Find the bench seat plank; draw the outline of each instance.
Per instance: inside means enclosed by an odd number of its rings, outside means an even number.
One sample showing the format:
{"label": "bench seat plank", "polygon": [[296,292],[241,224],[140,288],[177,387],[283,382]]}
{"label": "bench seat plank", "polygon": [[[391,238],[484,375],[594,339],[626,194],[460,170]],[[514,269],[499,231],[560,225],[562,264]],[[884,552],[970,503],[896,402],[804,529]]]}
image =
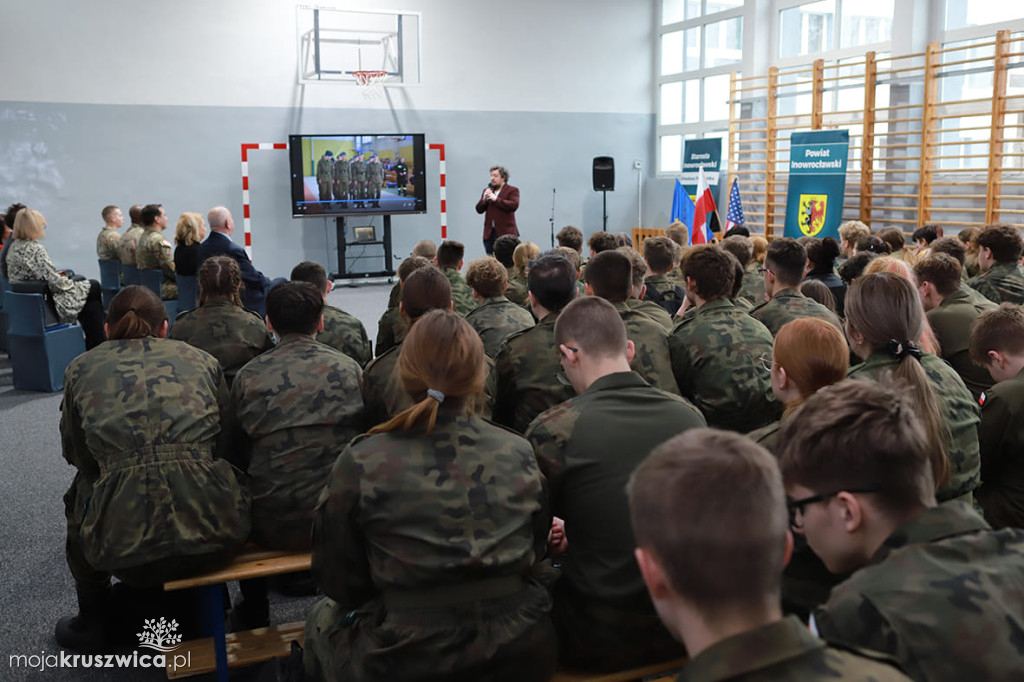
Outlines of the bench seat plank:
{"label": "bench seat plank", "polygon": [[558,670],[549,682],[632,682],[645,679],[650,676],[677,671],[684,666],[687,661],[686,657],[674,660],[632,669],[610,673],[593,673],[577,672],[569,670]]}
{"label": "bench seat plank", "polygon": [[311,568],[311,552],[299,553],[284,551],[272,551],[260,549],[241,553],[229,564],[217,571],[165,583],[164,590],[170,591],[223,583],[233,581],[308,570]]}
{"label": "bench seat plank", "polygon": [[[287,657],[290,653],[290,645],[293,640],[304,643],[305,621],[291,623],[230,634],[225,637],[229,667],[245,666],[260,663],[275,657]],[[171,654],[167,655],[168,667],[166,672],[168,679],[177,679],[216,671],[216,666],[213,637],[185,642]],[[190,655],[190,667],[173,669],[171,665],[175,657],[181,655]]]}

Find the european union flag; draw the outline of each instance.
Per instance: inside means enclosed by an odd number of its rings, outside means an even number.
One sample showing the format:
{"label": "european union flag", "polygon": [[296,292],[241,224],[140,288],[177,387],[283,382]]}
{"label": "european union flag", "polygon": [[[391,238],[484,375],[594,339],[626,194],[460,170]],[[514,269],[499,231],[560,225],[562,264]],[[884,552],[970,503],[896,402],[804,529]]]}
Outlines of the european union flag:
{"label": "european union flag", "polygon": [[695,205],[689,195],[685,190],[681,182],[677,179],[675,183],[675,187],[671,213],[671,222],[679,221],[686,225],[688,229],[692,229],[695,212]]}

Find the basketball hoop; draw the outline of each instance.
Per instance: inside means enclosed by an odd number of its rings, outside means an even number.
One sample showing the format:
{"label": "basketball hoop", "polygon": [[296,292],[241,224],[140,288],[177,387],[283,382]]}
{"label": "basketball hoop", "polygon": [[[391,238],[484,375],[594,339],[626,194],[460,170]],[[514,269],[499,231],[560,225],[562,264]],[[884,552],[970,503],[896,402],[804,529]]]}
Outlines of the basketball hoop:
{"label": "basketball hoop", "polygon": [[384,92],[383,86],[389,74],[386,70],[358,70],[351,72],[362,91],[364,97],[372,99],[377,99],[382,97]]}

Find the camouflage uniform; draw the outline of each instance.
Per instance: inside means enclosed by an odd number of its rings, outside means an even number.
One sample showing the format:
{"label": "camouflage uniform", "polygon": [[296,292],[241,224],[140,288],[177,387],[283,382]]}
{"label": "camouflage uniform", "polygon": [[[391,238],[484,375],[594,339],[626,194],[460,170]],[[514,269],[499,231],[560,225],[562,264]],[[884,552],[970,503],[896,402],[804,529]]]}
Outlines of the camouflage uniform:
{"label": "camouflage uniform", "polygon": [[670,279],[667,273],[649,275],[645,278],[644,283],[647,288],[648,292],[653,290],[658,292],[666,301],[674,301],[678,306],[682,305],[683,299],[678,295],[677,286],[682,290],[683,296],[685,296],[685,286],[680,286],[674,281]]}
{"label": "camouflage uniform", "polygon": [[325,305],[323,310],[324,328],[317,336],[316,340],[341,352],[354,360],[363,368],[373,357],[372,348],[365,329],[360,320],[348,313],[329,305]]}
{"label": "camouflage uniform", "polygon": [[379,159],[375,158],[366,164],[367,176],[367,198],[375,202],[378,207],[381,194],[381,188],[384,182],[384,171]]}
{"label": "camouflage uniform", "polygon": [[763,355],[772,356],[772,336],[763,325],[727,299],[716,299],[707,302],[683,319],[673,332],[670,342],[674,375],[683,396],[693,401],[705,416],[710,426],[745,433],[777,419],[782,409],[772,394],[769,372],[764,369],[758,358]]}
{"label": "camouflage uniform", "polygon": [[758,272],[760,265],[756,262],[751,262],[744,270],[744,275],[738,297],[746,300],[755,306],[759,305],[765,301],[765,293],[766,293],[763,276]]}
{"label": "camouflage uniform", "polygon": [[96,244],[97,256],[99,260],[119,260],[118,245],[121,237],[116,228],[112,228],[104,227],[98,235]]}
{"label": "camouflage uniform", "polygon": [[597,669],[630,667],[681,656],[682,648],[661,624],[648,595],[632,553],[636,545],[631,527],[625,485],[634,468],[659,444],[688,429],[705,425],[705,421],[695,407],[680,397],[650,387],[636,372],[617,372],[597,379],[581,394],[541,413],[529,426],[525,434],[533,446],[538,462],[550,485],[553,515],[564,518],[569,545],[555,593],[555,620],[562,663]]}
{"label": "camouflage uniform", "polygon": [[442,271],[449,281],[451,285],[452,293],[452,297],[455,307],[455,312],[464,317],[472,310],[477,307],[478,303],[474,297],[471,289],[460,272],[454,268],[443,268]]}
{"label": "camouflage uniform", "polygon": [[625,326],[628,339],[634,342],[635,354],[630,366],[648,383],[655,388],[679,395],[680,391],[672,371],[672,360],[669,348],[669,333],[660,325],[639,311],[630,309],[626,302],[613,303]]}
{"label": "camouflage uniform", "polygon": [[12,283],[30,280],[45,280],[52,297],[59,321],[66,324],[74,323],[78,315],[84,308],[91,286],[89,281],[75,281],[60,274],[52,263],[45,247],[39,241],[15,239],[11,238],[4,247],[6,258],[7,278]]}
{"label": "camouflage uniform", "polygon": [[433,433],[426,435],[421,427],[357,438],[338,457],[319,501],[313,531],[313,570],[321,591],[328,597],[314,606],[306,621],[305,654],[306,679],[338,681],[429,680],[546,680],[553,674],[557,653],[549,616],[551,597],[539,580],[551,521],[544,482],[529,444],[519,436],[474,417],[460,415],[446,405],[441,407]]}
{"label": "camouflage uniform", "polygon": [[389,293],[388,310],[398,307],[401,296],[401,282],[396,282]]}
{"label": "camouflage uniform", "polygon": [[349,162],[350,182],[349,192],[350,206],[355,202],[363,203],[366,198],[366,189],[365,185],[366,177],[366,163],[359,157],[355,157]]}
{"label": "camouflage uniform", "polygon": [[408,330],[408,323],[401,315],[399,308],[395,307],[387,310],[381,317],[378,323],[378,332],[376,338],[376,356],[380,356],[400,343],[404,338]]}
{"label": "camouflage uniform", "polygon": [[922,511],[891,533],[868,564],[832,590],[830,600],[814,615],[821,638],[891,654],[912,679],[934,682],[976,680],[1008,680],[1021,678],[1024,588],[1019,577],[1024,573],[1024,531],[1017,529],[991,530],[982,519],[962,505],[943,505]]}
{"label": "camouflage uniform", "polygon": [[285,335],[277,347],[255,358],[239,371],[231,391],[231,402],[237,421],[236,446],[247,470],[252,492],[252,540],[271,549],[302,550],[309,548],[311,526],[317,499],[340,447],[363,431],[363,403],[361,393],[361,371],[355,360],[302,334]]}
{"label": "camouflage uniform", "polygon": [[986,392],[981,411],[981,422],[978,429],[981,466],[982,485],[976,492],[976,497],[984,511],[986,520],[995,528],[1011,526],[1024,529],[1024,430],[1024,370],[1015,377],[999,382]]}
{"label": "camouflage uniform", "polygon": [[258,314],[240,307],[227,300],[212,300],[197,308],[178,315],[168,334],[168,338],[180,340],[209,353],[218,360],[223,370],[228,386],[232,385],[234,377],[241,367],[260,354],[275,346],[263,320]]}
{"label": "camouflage uniform", "polygon": [[722,682],[726,680],[734,682],[904,682],[910,679],[877,654],[861,651],[853,652],[832,647],[816,637],[793,615],[784,619],[719,641],[702,651],[685,665],[675,682]]}
{"label": "camouflage uniform", "polygon": [[330,201],[332,197],[333,171],[333,161],[331,157],[321,157],[317,164],[316,174],[318,185],[320,201]]}
{"label": "camouflage uniform", "polygon": [[[980,413],[978,405],[956,372],[940,358],[926,353],[921,357],[921,363],[939,403],[939,410],[952,436],[946,444],[947,455],[950,463],[950,478],[946,485],[936,492],[937,499],[942,502],[958,498],[967,503],[972,501],[971,493],[980,485],[980,462],[977,427],[980,420]],[[884,353],[875,353],[864,362],[850,369],[848,377],[856,379],[878,380],[889,371],[895,371],[899,363],[897,359]]]}
{"label": "camouflage uniform", "polygon": [[117,244],[118,257],[122,264],[136,266],[136,252],[138,241],[142,235],[144,230],[142,226],[136,224],[132,224],[121,237]]}
{"label": "camouflage uniform", "polygon": [[967,284],[995,303],[1007,302],[1020,305],[1024,303],[1024,268],[1015,262],[996,262],[986,271],[968,280]]}
{"label": "camouflage uniform", "polygon": [[527,276],[517,274],[513,269],[507,269],[508,275],[508,287],[504,293],[505,298],[529,310],[528,287]]}
{"label": "camouflage uniform", "polygon": [[66,371],[60,428],[64,458],[79,470],[64,500],[68,525],[67,559],[78,584],[106,585],[109,572],[139,587],[153,585],[202,570],[205,565],[225,559],[249,534],[249,499],[237,477],[241,475],[223,456],[228,452],[223,422],[230,422],[227,391],[221,370],[211,355],[180,342],[149,337],[141,339],[108,341],[73,360]]}
{"label": "camouflage uniform", "polygon": [[631,298],[626,300],[626,306],[630,309],[642,313],[657,323],[668,332],[671,332],[675,325],[673,318],[665,309],[651,301]]}
{"label": "camouflage uniform", "polygon": [[333,191],[333,197],[335,201],[346,201],[349,197],[349,188],[350,182],[349,163],[348,159],[342,161],[339,157],[334,163],[332,171],[333,183],[332,187]]}
{"label": "camouflage uniform", "polygon": [[150,270],[161,269],[163,273],[163,282],[161,288],[161,298],[165,300],[177,300],[177,290],[171,244],[165,239],[160,231],[153,227],[147,227],[138,242],[136,250],[136,263],[139,270]]}
{"label": "camouflage uniform", "polygon": [[775,293],[771,300],[755,306],[749,314],[766,326],[774,337],[782,326],[793,320],[804,317],[809,317],[822,319],[832,324],[842,332],[844,328],[838,317],[824,306],[800,293],[796,288],[786,288]]}
{"label": "camouflage uniform", "polygon": [[494,408],[494,421],[523,433],[535,417],[545,410],[573,397],[575,392],[562,370],[558,351],[554,339],[554,326],[558,313],[550,313],[531,327],[511,335],[504,341],[495,359],[497,375],[497,393]]}
{"label": "camouflage uniform", "polygon": [[971,326],[983,311],[995,308],[995,304],[987,300],[982,303],[973,302],[966,292],[959,289],[946,296],[940,304],[926,313],[927,319],[939,343],[941,357],[949,363],[960,376],[976,400],[994,383],[987,369],[976,365],[969,357],[969,338]]}
{"label": "camouflage uniform", "polygon": [[466,319],[477,332],[483,341],[485,353],[492,358],[496,356],[504,339],[511,334],[533,326],[535,321],[532,315],[521,307],[510,301],[504,296],[498,296],[485,300],[467,314]]}

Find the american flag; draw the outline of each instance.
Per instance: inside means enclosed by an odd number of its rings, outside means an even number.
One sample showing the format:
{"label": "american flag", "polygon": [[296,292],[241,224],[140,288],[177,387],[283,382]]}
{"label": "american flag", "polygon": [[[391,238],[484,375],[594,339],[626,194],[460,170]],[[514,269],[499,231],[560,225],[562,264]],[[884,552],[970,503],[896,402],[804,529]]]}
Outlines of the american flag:
{"label": "american flag", "polygon": [[726,231],[737,225],[744,226],[744,218],[739,189],[738,188],[738,180],[734,179],[730,192],[727,215]]}

